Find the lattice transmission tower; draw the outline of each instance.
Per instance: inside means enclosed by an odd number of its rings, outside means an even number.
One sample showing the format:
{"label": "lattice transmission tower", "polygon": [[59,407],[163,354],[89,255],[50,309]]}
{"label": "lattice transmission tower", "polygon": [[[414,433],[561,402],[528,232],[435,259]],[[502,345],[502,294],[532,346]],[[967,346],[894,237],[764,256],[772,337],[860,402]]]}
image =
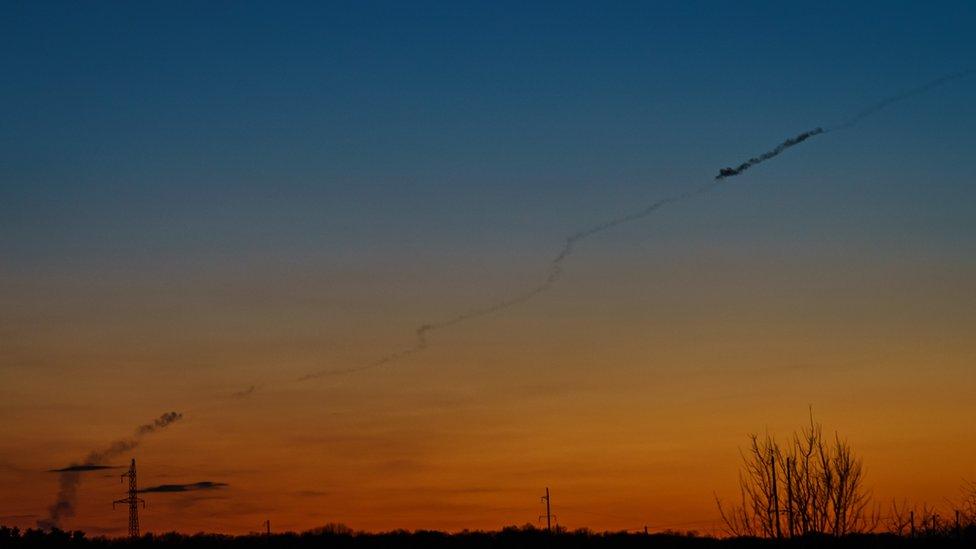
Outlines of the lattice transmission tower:
{"label": "lattice transmission tower", "polygon": [[129,470],[120,476],[123,483],[128,476],[129,483],[128,496],[123,499],[117,500],[113,502],[113,510],[117,504],[127,504],[129,511],[129,524],[128,529],[130,538],[140,538],[140,533],[138,511],[140,503],[145,509],[146,505],[144,500],[138,497],[136,470],[136,465],[135,460],[133,457]]}
{"label": "lattice transmission tower", "polygon": [[[546,515],[540,515],[540,521],[543,517],[546,518],[547,530],[548,534],[552,532],[552,521],[557,517],[551,513],[551,501],[550,492],[548,487],[546,487],[546,493],[540,499],[546,503]],[[557,530],[558,532],[558,525]]]}

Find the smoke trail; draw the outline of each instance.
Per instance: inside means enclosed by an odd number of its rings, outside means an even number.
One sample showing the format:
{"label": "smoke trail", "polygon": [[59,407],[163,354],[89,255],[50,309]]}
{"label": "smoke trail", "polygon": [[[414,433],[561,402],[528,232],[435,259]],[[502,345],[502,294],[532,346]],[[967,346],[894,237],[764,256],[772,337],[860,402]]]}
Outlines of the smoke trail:
{"label": "smoke trail", "polygon": [[736,176],[756,165],[766,161],[778,155],[787,149],[801,143],[811,137],[825,132],[823,128],[818,127],[812,130],[804,132],[781,143],[773,149],[762,154],[756,157],[753,157],[734,168],[722,168],[714,180],[720,180],[729,177]]}
{"label": "smoke trail", "polygon": [[235,392],[230,395],[234,398],[243,398],[248,396],[254,393],[259,388],[255,385],[250,385],[250,386],[240,391]]}
{"label": "smoke trail", "polygon": [[[562,273],[562,264],[574,251],[576,245],[587,238],[620,225],[639,220],[650,215],[663,206],[688,199],[711,191],[726,178],[739,175],[750,168],[777,156],[786,150],[818,135],[852,127],[863,119],[876,113],[887,106],[926,92],[934,88],[972,74],[976,71],[972,69],[945,75],[918,87],[882,100],[864,109],[838,126],[827,128],[818,127],[785,140],[773,149],[752,158],[735,167],[723,168],[713,180],[690,191],[666,197],[641,209],[596,225],[567,237],[562,247],[548,265],[547,276],[541,284],[513,297],[484,308],[472,310],[438,322],[421,324],[414,331],[414,344],[361,366],[338,369],[325,369],[313,372],[301,377],[298,382],[329,376],[348,374],[369,370],[397,361],[424,350],[428,344],[427,336],[432,332],[466,321],[491,314],[525,302],[548,290],[558,281]],[[249,389],[237,394],[249,394],[254,391]]]}
{"label": "smoke trail", "polygon": [[827,129],[826,131],[830,131],[846,129],[853,127],[862,120],[874,114],[890,105],[913,97],[929,91],[935,88],[976,73],[976,69],[969,69],[945,75],[935,79],[915,88],[893,96],[884,99],[860,111],[845,121],[838,125]]}
{"label": "smoke trail", "polygon": [[81,478],[80,473],[88,468],[115,457],[138,446],[142,438],[168,426],[182,418],[182,414],[174,412],[169,412],[162,415],[151,423],[138,426],[132,437],[118,440],[113,442],[103,449],[90,452],[79,464],[73,464],[60,470],[59,481],[59,488],[56,502],[48,508],[48,518],[36,520],[38,528],[49,530],[60,527],[61,519],[74,516],[77,493]]}
{"label": "smoke trail", "polygon": [[563,271],[563,262],[574,253],[576,245],[586,239],[615,227],[645,218],[664,206],[685,200],[712,190],[719,185],[719,181],[712,181],[691,190],[666,197],[628,214],[608,220],[566,237],[562,247],[549,263],[542,283],[522,293],[483,308],[471,310],[437,322],[426,323],[417,327],[414,332],[414,343],[410,346],[363,365],[349,368],[320,370],[300,377],[297,381],[305,381],[322,377],[354,373],[376,368],[402,359],[426,349],[428,345],[427,336],[432,332],[473,319],[493,314],[525,302],[548,290],[561,278]]}
{"label": "smoke trail", "polygon": [[754,157],[734,168],[722,168],[716,178],[718,180],[737,175],[757,164],[761,163],[778,155],[787,149],[796,145],[816,135],[853,127],[865,118],[869,117],[890,105],[927,92],[935,88],[973,74],[976,70],[969,69],[942,76],[910,90],[884,99],[860,111],[839,125],[825,129],[820,127],[800,134],[783,142],[775,148],[757,157]]}
{"label": "smoke trail", "polygon": [[153,423],[142,425],[137,428],[135,433],[136,437],[140,437],[166,427],[170,424],[182,418],[182,414],[175,412],[168,412],[153,421]]}

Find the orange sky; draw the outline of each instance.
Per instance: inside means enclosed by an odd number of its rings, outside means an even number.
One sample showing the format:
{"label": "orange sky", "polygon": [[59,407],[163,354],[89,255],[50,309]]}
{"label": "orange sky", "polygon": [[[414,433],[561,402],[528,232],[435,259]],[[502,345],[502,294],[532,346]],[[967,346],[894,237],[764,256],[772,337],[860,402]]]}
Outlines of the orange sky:
{"label": "orange sky", "polygon": [[[186,419],[149,438],[134,452],[143,486],[216,480],[230,485],[219,491],[147,495],[144,530],[249,532],[269,517],[276,529],[305,529],[333,521],[368,530],[492,528],[537,521],[544,487],[552,487],[555,512],[564,526],[609,529],[669,526],[707,530],[716,526],[714,495],[734,497],[738,451],[751,430],[785,434],[805,421],[808,403],[827,427],[849,437],[866,462],[868,481],[880,501],[904,498],[938,504],[955,495],[962,479],[976,476],[970,456],[976,452],[972,371],[976,265],[934,257],[929,261],[873,263],[856,257],[805,251],[788,258],[773,250],[699,248],[694,253],[662,250],[663,262],[629,258],[604,271],[598,258],[573,271],[559,288],[530,304],[436,333],[429,350],[378,370],[299,383],[292,380],[315,368],[360,364],[408,343],[418,304],[394,300],[381,312],[352,308],[351,316],[329,317],[281,292],[261,297],[248,295],[245,279],[207,297],[148,294],[135,286],[116,291],[92,279],[85,299],[72,303],[56,293],[30,304],[7,292],[25,321],[4,326],[24,336],[4,356],[14,367],[1,372],[0,513],[5,523],[30,526],[53,500],[57,478],[44,470],[69,464],[169,409],[185,412]],[[111,501],[123,496],[116,471],[85,473],[76,516],[64,526],[117,534],[125,524],[125,511],[112,511]],[[29,330],[28,317],[56,304],[62,312],[44,332]],[[304,287],[325,301],[366,299],[351,293]],[[263,386],[245,399],[229,396],[252,383]],[[426,317],[451,303],[422,302]],[[21,281],[34,295],[49,281]],[[118,292],[98,308],[101,292]]]}

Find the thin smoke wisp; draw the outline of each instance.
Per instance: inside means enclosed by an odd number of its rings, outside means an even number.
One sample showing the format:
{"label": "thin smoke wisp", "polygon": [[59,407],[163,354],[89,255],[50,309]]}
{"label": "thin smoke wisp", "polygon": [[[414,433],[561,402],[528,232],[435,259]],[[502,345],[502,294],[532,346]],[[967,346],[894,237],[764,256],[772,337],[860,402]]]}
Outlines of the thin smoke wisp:
{"label": "thin smoke wisp", "polygon": [[642,219],[652,214],[664,206],[689,199],[700,194],[709,192],[718,186],[719,181],[712,181],[691,190],[663,198],[631,213],[608,220],[566,237],[562,247],[549,263],[546,272],[546,276],[540,284],[521,293],[479,309],[474,309],[437,322],[421,324],[414,330],[414,341],[412,345],[384,356],[372,362],[360,366],[338,369],[324,369],[301,376],[297,381],[304,381],[329,376],[349,374],[377,368],[402,359],[427,349],[428,343],[428,335],[433,332],[470,320],[496,313],[528,301],[551,288],[561,278],[563,271],[563,264],[574,252],[577,245],[586,239],[615,227]]}
{"label": "thin smoke wisp", "polygon": [[888,106],[911,98],[929,91],[933,89],[966,77],[976,73],[976,69],[969,69],[941,76],[917,87],[881,100],[863,109],[845,121],[836,126],[827,129],[826,131],[833,131],[837,130],[848,129],[856,125],[864,119],[880,111]]}

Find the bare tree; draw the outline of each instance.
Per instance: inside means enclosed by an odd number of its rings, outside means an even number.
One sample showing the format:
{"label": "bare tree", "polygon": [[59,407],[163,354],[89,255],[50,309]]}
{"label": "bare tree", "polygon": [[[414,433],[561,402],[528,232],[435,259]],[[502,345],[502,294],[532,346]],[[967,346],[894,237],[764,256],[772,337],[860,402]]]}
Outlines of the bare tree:
{"label": "bare tree", "polygon": [[899,504],[898,502],[892,501],[889,513],[884,522],[884,527],[886,531],[899,536],[906,536],[914,535],[914,519],[915,511],[914,507],[910,507],[906,500]]}
{"label": "bare tree", "polygon": [[773,537],[773,501],[772,490],[773,476],[770,467],[773,457],[778,451],[778,444],[768,435],[761,439],[757,434],[751,434],[749,451],[740,451],[744,465],[739,473],[740,505],[726,509],[719,500],[718,507],[730,535],[741,536]]}
{"label": "bare tree", "polygon": [[741,452],[743,465],[739,475],[740,504],[727,507],[718,501],[719,510],[729,534],[736,536],[776,537],[827,534],[836,536],[876,530],[880,521],[880,513],[871,507],[871,494],[864,486],[863,463],[846,440],[835,434],[832,440],[824,438],[822,426],[815,421],[811,412],[810,424],[794,434],[784,447],[771,436],[750,435],[749,450]]}
{"label": "bare tree", "polygon": [[970,481],[964,481],[962,489],[962,500],[960,509],[964,522],[964,526],[976,526],[976,482]]}

